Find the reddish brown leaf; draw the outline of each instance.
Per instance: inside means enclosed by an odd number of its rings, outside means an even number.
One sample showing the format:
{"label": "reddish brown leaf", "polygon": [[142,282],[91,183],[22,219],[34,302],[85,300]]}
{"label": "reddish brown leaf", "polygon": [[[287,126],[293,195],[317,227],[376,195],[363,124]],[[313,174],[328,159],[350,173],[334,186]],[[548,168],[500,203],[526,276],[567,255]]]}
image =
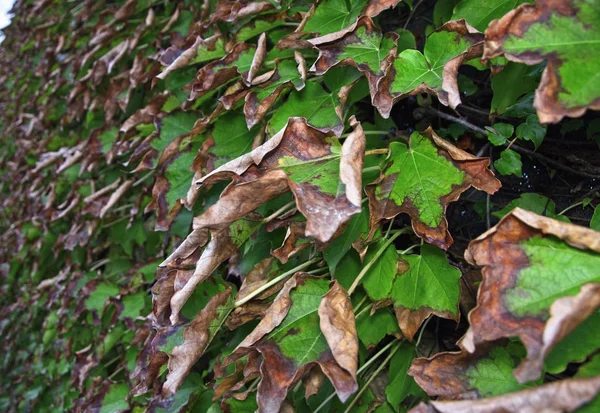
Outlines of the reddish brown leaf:
{"label": "reddish brown leaf", "polygon": [[[482,267],[483,280],[478,295],[477,306],[469,313],[470,328],[459,344],[468,351],[473,353],[481,343],[494,341],[504,337],[519,337],[527,349],[528,356],[514,372],[520,383],[535,379],[541,374],[544,356],[556,342],[562,338],[599,306],[598,284],[583,286],[586,282],[598,280],[595,264],[600,248],[600,236],[598,232],[582,227],[543,217],[517,207],[507,215],[494,227],[470,243],[465,255],[467,260]],[[534,293],[527,285],[532,276],[540,286]],[[574,280],[565,286],[563,280]],[[547,259],[555,259],[554,263],[548,264]]]}

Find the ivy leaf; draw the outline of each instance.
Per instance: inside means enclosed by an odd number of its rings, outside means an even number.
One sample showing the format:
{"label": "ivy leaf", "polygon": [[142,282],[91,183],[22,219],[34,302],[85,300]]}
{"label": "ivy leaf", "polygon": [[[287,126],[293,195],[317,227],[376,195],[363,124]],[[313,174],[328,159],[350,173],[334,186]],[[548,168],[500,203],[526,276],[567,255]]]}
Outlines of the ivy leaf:
{"label": "ivy leaf", "polygon": [[368,209],[363,209],[360,214],[353,216],[342,234],[327,245],[323,252],[323,256],[329,267],[330,273],[335,276],[335,273],[337,266],[344,256],[351,248],[353,244],[362,234],[366,234],[368,232],[369,218]]}
{"label": "ivy leaf", "polygon": [[491,113],[504,114],[507,108],[516,103],[521,96],[532,91],[536,88],[538,81],[537,77],[538,73],[537,67],[532,68],[526,65],[513,62],[509,62],[500,72],[493,75],[491,83],[493,94],[491,105]]}
{"label": "ivy leaf", "polygon": [[[258,50],[256,46],[244,43],[237,43],[227,55],[220,59],[207,64],[200,69],[193,80],[187,87],[190,91],[189,99],[194,100],[205,95],[213,89],[219,87],[239,74],[245,80],[253,66],[257,66],[255,60],[263,61],[265,50]],[[255,53],[261,53],[256,56]]]}
{"label": "ivy leaf", "polygon": [[466,24],[464,20],[448,22],[431,34],[426,41],[423,53],[411,49],[401,52],[383,79],[378,83],[379,88],[373,102],[383,117],[388,119],[392,107],[395,102],[407,96],[425,93],[436,95],[441,103],[454,108],[461,103],[457,77],[459,67],[463,62],[481,55],[483,48],[483,35]]}
{"label": "ivy leaf", "polygon": [[[219,265],[234,254],[237,250],[248,238],[258,225],[245,220],[239,220],[221,230],[212,230],[209,241],[208,231],[202,225],[198,225],[181,244],[160,266],[186,270],[191,266],[195,267],[193,272],[176,283],[170,300],[171,313],[170,318],[172,324],[178,324],[180,312],[187,301],[193,293],[197,285],[208,278]],[[203,252],[198,257],[198,251]],[[158,317],[159,313],[154,315]]]}
{"label": "ivy leaf", "polygon": [[196,362],[219,330],[225,319],[234,306],[231,287],[224,291],[216,295],[210,300],[205,308],[193,319],[191,323],[183,327],[182,336],[183,342],[172,349],[169,356],[168,367],[169,371],[162,389],[163,395],[170,395],[175,393]]}
{"label": "ivy leaf", "polygon": [[418,396],[423,392],[412,377],[408,374],[411,363],[417,356],[416,348],[408,344],[402,344],[390,361],[390,366],[388,375],[389,379],[389,383],[386,387],[386,393],[387,399],[392,406],[397,409],[407,396],[413,395]]}
{"label": "ivy leaf", "polygon": [[275,112],[268,125],[268,133],[272,136],[284,127],[290,117],[297,116],[306,118],[308,124],[324,133],[333,132],[337,137],[342,134],[344,127],[342,117],[343,112],[349,93],[359,78],[359,72],[351,73],[334,69],[328,73],[335,72],[334,76],[341,76],[340,86],[335,88],[331,92],[325,91],[320,84],[312,82],[307,83],[305,88],[300,91],[292,91],[287,101]]}
{"label": "ivy leaf", "polygon": [[173,47],[167,48],[161,56],[160,62],[167,66],[160,74],[155,77],[158,79],[165,79],[168,75],[174,71],[192,64],[204,62],[223,57],[226,54],[223,36],[218,33],[206,39],[197,36],[192,45],[183,51]]}
{"label": "ivy leaf", "polygon": [[484,59],[488,59],[502,55],[513,61],[534,65],[546,60],[547,64],[536,92],[534,105],[542,123],[556,123],[566,116],[573,117],[582,116],[586,109],[600,109],[600,87],[597,82],[589,83],[581,79],[594,79],[597,74],[596,67],[598,62],[595,44],[599,41],[600,25],[600,12],[597,8],[594,0],[572,0],[564,3],[538,2],[534,5],[524,4],[492,23],[486,32]]}
{"label": "ivy leaf", "polygon": [[522,164],[520,155],[516,152],[511,149],[505,149],[501,154],[500,159],[496,160],[494,164],[495,169],[503,175],[510,175],[512,174],[521,177],[522,175]]}
{"label": "ivy leaf", "polygon": [[531,0],[485,0],[481,1],[473,0],[461,0],[455,5],[451,20],[465,19],[471,25],[481,31],[485,31],[492,20],[499,19],[506,13],[510,11],[520,4],[527,2],[531,2]]}
{"label": "ivy leaf", "polygon": [[560,220],[562,220],[567,217],[559,216],[556,212],[556,206],[554,201],[547,197],[534,193],[524,193],[518,198],[514,200],[500,211],[493,212],[494,216],[501,218],[517,207],[533,212],[537,214]]}
{"label": "ivy leaf", "polygon": [[562,340],[555,344],[547,355],[544,362],[545,370],[550,373],[558,374],[566,370],[569,363],[581,363],[597,349],[597,344],[600,339],[600,311],[596,311],[584,320],[571,332]]}
{"label": "ivy leaf", "polygon": [[394,309],[401,329],[404,335],[408,340],[412,339],[424,320],[433,314],[443,318],[448,318],[458,322],[459,316],[460,282],[461,272],[449,264],[444,252],[435,246],[429,245],[422,245],[420,255],[413,254],[402,256],[408,265],[405,272],[396,277],[390,295],[394,302]]}
{"label": "ivy leaf", "polygon": [[500,187],[500,183],[488,168],[489,160],[485,158],[477,158],[453,146],[436,135],[433,130],[429,129],[423,133],[414,132],[409,139],[408,144],[394,142],[390,144],[390,153],[381,177],[374,183],[366,187],[371,213],[371,237],[382,218],[390,219],[401,213],[407,213],[411,218],[413,228],[418,236],[446,250],[453,243],[452,238],[448,232],[445,211],[448,203],[457,200],[461,193],[473,186],[492,194]]}
{"label": "ivy leaf", "polygon": [[[269,79],[257,85],[245,98],[244,112],[248,128],[249,129],[260,122],[275,103],[279,96],[285,89],[293,86],[296,90],[300,90],[304,88],[306,79],[306,70],[304,60],[300,54],[296,53],[296,63],[288,59],[280,61],[276,61],[274,71],[267,73]],[[262,76],[256,79],[257,83],[262,80]]]}
{"label": "ivy leaf", "polygon": [[504,145],[510,138],[514,132],[514,126],[510,124],[502,123],[497,123],[490,127],[486,127],[487,136],[489,141],[496,146]]}
{"label": "ivy leaf", "polygon": [[361,316],[357,317],[356,326],[359,340],[369,349],[373,348],[387,335],[393,335],[397,337],[401,336],[396,319],[389,309],[379,309],[373,314],[364,314]]}
{"label": "ivy leaf", "polygon": [[438,396],[445,399],[469,399],[490,397],[519,391],[540,383],[520,384],[512,374],[513,369],[518,365],[522,358],[524,352],[521,346],[501,344],[485,346],[473,355],[465,351],[439,353],[430,358],[419,358],[414,360],[408,374],[414,377],[416,381],[427,393],[431,397]]}
{"label": "ivy leaf", "polygon": [[492,341],[504,337],[519,337],[527,349],[528,356],[515,371],[515,377],[522,383],[539,377],[545,355],[549,349],[595,310],[597,303],[594,285],[581,287],[587,283],[600,281],[596,267],[600,264],[600,237],[598,233],[589,229],[543,217],[517,207],[507,215],[492,229],[470,243],[465,256],[469,262],[482,266],[483,281],[479,291],[477,305],[469,315],[470,327],[460,345],[472,354],[480,343]]}
{"label": "ivy leaf", "polygon": [[[290,118],[287,127],[264,144],[247,154],[224,165],[202,178],[198,183],[211,183],[231,177],[239,177],[240,184],[229,186],[217,203],[213,205],[200,217],[195,222],[197,228],[204,226],[224,225],[250,212],[263,203],[287,191],[288,187],[294,193],[298,209],[307,219],[305,236],[313,237],[322,242],[328,242],[343,224],[360,211],[362,186],[361,179],[365,137],[360,124],[352,117],[350,122],[354,129],[341,146],[336,139],[308,126],[304,118]],[[332,205],[336,206],[333,216],[330,209]]]}
{"label": "ivy leaf", "polygon": [[[392,243],[386,248],[381,256],[377,258],[375,262],[365,274],[362,284],[370,298],[375,301],[382,300],[388,297],[398,270],[398,265],[399,257],[395,247]],[[378,243],[369,248],[365,258],[366,262],[370,262],[382,246],[386,243],[386,239],[381,239]]]}
{"label": "ivy leaf", "polygon": [[374,97],[378,88],[378,83],[392,63],[397,54],[397,43],[400,36],[396,33],[392,32],[382,36],[381,30],[377,28],[369,17],[363,16],[357,22],[355,29],[334,42],[318,45],[319,56],[310,70],[320,76],[336,65],[353,65],[367,77],[371,96]]}
{"label": "ivy leaf", "polygon": [[285,285],[255,330],[243,340],[224,363],[228,364],[247,354],[259,351],[263,358],[261,367],[262,379],[258,387],[257,400],[260,410],[269,411],[279,411],[289,389],[310,371],[314,365],[318,365],[333,384],[343,403],[357,389],[356,372],[358,361],[358,344],[351,303],[344,289],[336,282],[329,288],[329,280],[314,278],[304,274],[295,274]]}
{"label": "ivy leaf", "polygon": [[531,115],[527,117],[526,122],[519,125],[516,130],[516,136],[519,138],[531,141],[534,145],[536,149],[540,146],[546,134],[546,127],[541,125],[537,116],[535,115]]}

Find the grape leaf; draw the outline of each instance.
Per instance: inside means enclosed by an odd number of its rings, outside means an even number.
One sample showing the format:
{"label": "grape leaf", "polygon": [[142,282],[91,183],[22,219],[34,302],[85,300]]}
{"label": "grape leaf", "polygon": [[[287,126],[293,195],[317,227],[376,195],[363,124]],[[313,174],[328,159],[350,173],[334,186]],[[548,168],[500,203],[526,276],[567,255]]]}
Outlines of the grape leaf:
{"label": "grape leaf", "polygon": [[465,19],[471,25],[481,31],[485,31],[492,20],[499,19],[506,13],[510,11],[521,3],[532,2],[532,0],[461,0],[455,5],[451,20]]}
{"label": "grape leaf", "polygon": [[402,257],[408,265],[405,272],[398,275],[394,281],[390,296],[394,302],[394,309],[402,332],[408,340],[412,339],[424,320],[433,314],[437,316],[454,320],[458,322],[459,318],[460,279],[461,273],[458,269],[450,265],[443,251],[433,245],[422,245],[420,255],[410,254]]}
{"label": "grape leaf", "polygon": [[540,216],[517,207],[508,214],[493,228],[470,243],[465,256],[469,262],[482,266],[483,281],[480,288],[476,307],[469,314],[470,327],[460,345],[472,354],[479,344],[501,338],[518,336],[526,347],[528,355],[515,371],[515,376],[521,383],[535,379],[541,374],[544,356],[552,346],[593,312],[597,303],[594,285],[581,287],[587,283],[600,281],[597,268],[600,263],[600,235],[592,230]]}
{"label": "grape leaf", "polygon": [[597,44],[600,40],[600,13],[595,0],[572,0],[556,2],[537,1],[535,5],[524,4],[506,14],[502,19],[492,22],[486,33],[484,60],[503,55],[512,61],[534,65],[546,60],[547,64],[535,94],[534,106],[542,123],[556,123],[564,117],[579,117],[588,109],[600,109],[600,85],[595,80],[598,75],[596,68],[598,64]]}
{"label": "grape leaf", "polygon": [[468,25],[463,20],[447,22],[427,38],[423,53],[416,50],[408,49],[400,53],[383,78],[378,83],[379,88],[373,102],[383,117],[388,119],[392,107],[395,102],[407,96],[428,93],[437,96],[440,102],[453,108],[461,103],[457,77],[458,69],[463,62],[481,55],[483,48],[483,35]]}
{"label": "grape leaf", "polygon": [[430,129],[423,133],[413,132],[407,144],[396,142],[390,143],[390,156],[384,163],[385,167],[379,180],[366,187],[371,214],[371,237],[381,219],[394,217],[400,213],[410,214],[413,228],[419,237],[444,249],[448,248],[452,243],[452,238],[447,229],[447,222],[444,215],[448,203],[456,200],[462,192],[473,186],[492,194],[500,187],[500,183],[488,168],[489,160],[484,158],[477,158],[455,147],[439,137]]}

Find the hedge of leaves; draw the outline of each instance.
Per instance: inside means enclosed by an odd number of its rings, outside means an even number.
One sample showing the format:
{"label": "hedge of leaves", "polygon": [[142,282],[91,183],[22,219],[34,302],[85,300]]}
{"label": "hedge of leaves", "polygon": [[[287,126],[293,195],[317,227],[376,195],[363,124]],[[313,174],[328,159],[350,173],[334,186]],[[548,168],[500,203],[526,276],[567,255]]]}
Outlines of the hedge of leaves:
{"label": "hedge of leaves", "polygon": [[[550,124],[600,109],[600,4],[595,0],[468,0],[424,1],[344,0],[186,1],[128,0],[107,1],[17,0],[0,51],[1,158],[1,333],[3,348],[0,409],[8,411],[167,412],[455,412],[598,411],[600,382],[600,232],[570,223],[547,198],[527,193],[490,217],[489,197],[502,187],[497,175],[522,175],[522,155],[535,156]],[[487,216],[489,230],[447,255],[454,242],[446,215],[449,204],[473,202]],[[488,96],[490,118],[485,130],[457,116],[454,110],[477,94]],[[404,104],[452,122],[408,126]],[[596,138],[598,121],[564,124]],[[482,156],[493,146],[501,149],[496,162]],[[580,177],[597,178],[597,171],[578,169]],[[452,332],[459,321],[467,332],[462,338]],[[600,227],[599,212],[591,219],[592,227]]]}

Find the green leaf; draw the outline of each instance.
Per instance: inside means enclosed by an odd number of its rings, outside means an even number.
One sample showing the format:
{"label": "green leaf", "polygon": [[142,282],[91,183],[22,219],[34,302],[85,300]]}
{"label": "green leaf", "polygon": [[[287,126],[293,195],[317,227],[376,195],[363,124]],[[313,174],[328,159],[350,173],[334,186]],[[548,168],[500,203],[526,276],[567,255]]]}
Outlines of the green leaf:
{"label": "green leaf", "polygon": [[360,340],[367,348],[371,348],[375,346],[387,335],[393,335],[400,336],[400,331],[395,316],[387,309],[379,309],[371,316],[368,311],[357,318],[356,325],[358,336]]}
{"label": "green leaf", "polygon": [[520,4],[527,2],[532,2],[532,0],[461,0],[455,5],[451,20],[466,19],[468,23],[480,31],[485,31],[491,21],[500,18]]}
{"label": "green leaf", "polygon": [[311,33],[315,33],[321,36],[331,33],[339,31],[351,25],[355,21],[366,4],[366,0],[324,0],[318,4],[312,16],[308,19],[304,28],[304,32]]}
{"label": "green leaf", "polygon": [[600,91],[600,82],[593,81],[598,75],[597,68],[600,63],[597,51],[597,45],[600,41],[600,13],[595,0],[572,0],[566,8],[556,3],[537,3],[523,12],[506,18],[500,22],[490,26],[485,35],[495,43],[494,50],[486,57],[494,57],[503,53],[511,60],[534,64],[544,60],[548,61],[544,74],[544,80],[537,92],[536,108],[541,120],[545,123],[558,121],[565,116],[578,117],[586,108],[596,106]]}
{"label": "green leaf", "polygon": [[545,359],[545,368],[549,373],[558,374],[566,370],[568,363],[579,363],[584,361],[587,357],[598,349],[598,344],[600,341],[600,311],[597,311],[581,322],[570,334],[555,345]]}
{"label": "green leaf", "polygon": [[500,211],[494,212],[491,214],[499,218],[501,218],[515,208],[519,207],[535,213],[541,215],[547,216],[555,219],[568,220],[564,217],[557,215],[555,208],[556,208],[554,201],[547,197],[536,193],[524,193],[518,198],[514,200]]}
{"label": "green leaf", "polygon": [[[591,358],[591,360],[580,368],[575,377],[582,378],[592,377],[600,375],[600,355],[597,354]],[[596,397],[591,401],[578,409],[577,408],[577,413],[592,413],[597,412],[600,408],[600,395],[596,395]]]}
{"label": "green leaf", "polygon": [[441,26],[448,21],[453,19],[452,18],[453,11],[457,3],[458,3],[462,0],[448,0],[444,1],[440,1],[436,2],[433,11],[433,22],[437,28]]}
{"label": "green leaf", "polygon": [[600,206],[597,205],[594,210],[594,212],[590,222],[590,228],[591,228],[597,231],[600,231]]}
{"label": "green leaf", "polygon": [[294,302],[282,323],[267,336],[266,340],[275,342],[283,355],[292,360],[297,367],[312,361],[317,361],[321,354],[329,349],[327,342],[320,328],[318,310],[322,297],[329,291],[329,281],[325,279],[308,279],[304,284],[300,285],[290,292],[290,299]]}
{"label": "green leaf", "polygon": [[405,317],[409,327],[400,326],[405,335],[412,337],[422,322],[432,314],[457,321],[459,317],[460,282],[461,272],[456,268],[449,264],[445,252],[434,246],[425,244],[421,248],[420,255],[413,254],[402,256],[408,265],[408,269],[403,273],[398,275],[394,281],[390,296],[394,302],[394,307],[407,313]]}
{"label": "green leaf", "polygon": [[502,123],[497,123],[490,127],[486,127],[487,135],[488,139],[493,145],[497,146],[504,145],[512,136],[514,132],[514,126],[510,124]]}
{"label": "green leaf", "polygon": [[540,146],[546,134],[546,126],[542,126],[539,121],[538,117],[535,115],[529,115],[526,120],[526,122],[519,125],[516,130],[516,136],[519,138],[531,141],[534,145],[536,150]]}
{"label": "green leaf", "polygon": [[104,397],[99,413],[113,413],[123,411],[128,409],[129,405],[126,400],[129,393],[129,385],[122,383],[115,383],[110,386],[108,391]]}
{"label": "green leaf", "polygon": [[[392,288],[392,285],[396,276],[399,256],[394,245],[390,244],[376,260],[366,273],[362,280],[362,284],[370,298],[377,301],[387,298]],[[386,243],[386,239],[381,239],[379,242],[369,247],[368,253],[365,258],[365,262],[370,262],[380,249]]]}
{"label": "green leaf", "polygon": [[407,343],[403,343],[391,359],[389,371],[388,375],[389,379],[389,383],[386,387],[386,391],[387,401],[397,410],[405,398],[411,395],[417,396],[423,393],[412,377],[407,374],[412,362],[417,356],[416,347]]}
{"label": "green leaf", "polygon": [[491,113],[504,114],[508,107],[516,103],[519,97],[534,90],[538,83],[538,72],[537,68],[532,68],[524,64],[509,62],[500,73],[493,76],[491,81],[492,89],[494,93],[491,104]]}
{"label": "green leaf", "polygon": [[[299,91],[294,90],[289,96],[288,100],[277,110],[271,119],[268,126],[268,131],[271,136],[278,132],[286,125],[289,117],[296,116],[304,117],[310,125],[324,132],[329,131],[333,131],[337,134],[341,134],[343,130],[343,126],[342,122],[335,109],[342,106],[342,102],[338,96],[341,87],[348,85],[357,79],[360,75],[359,71],[354,71],[354,76],[341,78],[339,88],[335,88],[330,92],[325,91],[320,84],[312,82],[308,82],[303,90]],[[327,73],[331,73],[335,70],[337,74],[346,74],[348,71],[341,72],[336,68]]]}
{"label": "green leaf", "polygon": [[85,301],[85,307],[89,310],[93,311],[97,311],[99,314],[103,312],[105,302],[108,298],[116,296],[119,292],[119,288],[114,284],[110,282],[102,282],[97,285],[89,296]]}
{"label": "green leaf", "polygon": [[522,176],[522,164],[520,155],[512,149],[505,149],[501,154],[501,158],[494,162],[494,167],[503,175],[511,175]]}
{"label": "green leaf", "polygon": [[360,214],[353,216],[345,230],[342,234],[331,242],[323,252],[323,256],[329,267],[330,273],[335,276],[337,266],[344,256],[350,249],[352,245],[361,235],[368,232],[368,220],[369,216],[368,209],[364,208]]}
{"label": "green leaf", "polygon": [[177,112],[165,117],[162,121],[162,125],[160,131],[160,138],[152,141],[151,145],[159,151],[163,151],[171,141],[179,137],[190,133],[196,121],[199,117],[195,114],[190,112]]}
{"label": "green leaf", "polygon": [[520,271],[514,286],[505,292],[505,302],[508,309],[513,313],[519,316],[546,316],[549,306],[558,298],[576,294],[584,283],[600,281],[600,276],[597,269],[600,264],[600,255],[576,249],[554,238],[532,238],[520,243],[529,258],[530,265]]}

